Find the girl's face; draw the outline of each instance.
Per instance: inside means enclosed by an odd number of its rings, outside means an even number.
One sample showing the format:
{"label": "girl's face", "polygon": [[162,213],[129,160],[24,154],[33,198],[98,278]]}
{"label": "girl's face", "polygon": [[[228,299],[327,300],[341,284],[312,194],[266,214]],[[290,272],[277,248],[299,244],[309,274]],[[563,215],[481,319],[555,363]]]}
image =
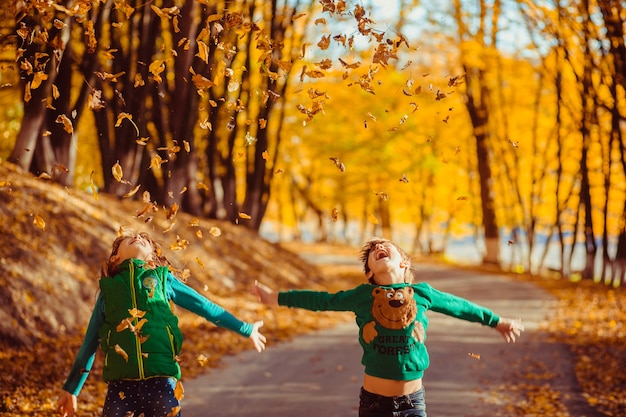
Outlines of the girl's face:
{"label": "girl's face", "polygon": [[124,238],[120,243],[116,253],[111,256],[111,260],[118,264],[127,259],[134,258],[142,260],[147,262],[154,261],[154,249],[150,241],[145,237],[139,234]]}

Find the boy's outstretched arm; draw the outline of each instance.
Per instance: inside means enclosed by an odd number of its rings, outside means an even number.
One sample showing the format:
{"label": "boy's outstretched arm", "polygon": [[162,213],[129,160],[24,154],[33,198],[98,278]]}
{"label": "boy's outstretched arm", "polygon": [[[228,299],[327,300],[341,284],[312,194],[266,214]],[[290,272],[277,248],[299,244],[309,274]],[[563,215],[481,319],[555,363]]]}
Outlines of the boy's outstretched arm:
{"label": "boy's outstretched arm", "polygon": [[503,337],[508,343],[515,343],[517,337],[519,337],[524,330],[524,326],[521,322],[521,319],[512,319],[501,317],[498,324],[495,328]]}
{"label": "boy's outstretched arm", "polygon": [[249,337],[253,344],[255,348],[258,352],[262,352],[265,348],[266,342],[266,338],[261,332],[260,334],[259,328],[263,326],[263,321],[258,321],[253,323],[253,331]]}
{"label": "boy's outstretched arm", "polygon": [[268,305],[277,306],[278,304],[278,293],[271,289],[271,288],[264,285],[255,280],[254,284],[251,288],[252,293],[257,296],[258,301],[264,304]]}

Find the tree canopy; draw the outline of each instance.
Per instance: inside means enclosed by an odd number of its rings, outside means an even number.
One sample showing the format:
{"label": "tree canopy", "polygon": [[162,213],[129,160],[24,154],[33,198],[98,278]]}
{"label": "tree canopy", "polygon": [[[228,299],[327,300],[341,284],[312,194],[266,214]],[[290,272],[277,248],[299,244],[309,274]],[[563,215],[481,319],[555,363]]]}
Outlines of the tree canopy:
{"label": "tree canopy", "polygon": [[[278,236],[311,234],[313,239],[355,241],[372,232],[410,242],[415,251],[442,252],[453,239],[472,239],[482,261],[538,272],[547,269],[620,283],[626,269],[624,118],[624,8],[620,1],[564,2],[511,0],[430,2],[396,1],[383,8],[375,2],[354,4],[343,1],[159,1],[148,3],[101,1],[12,2],[2,21],[3,151],[7,159],[36,174],[79,188],[142,200],[146,208],[136,215],[149,219],[152,211],[165,206],[174,222],[178,209],[200,216],[225,220]],[[557,264],[546,262],[551,245],[544,242],[555,242],[559,252]],[[584,261],[574,253],[582,248]]]}

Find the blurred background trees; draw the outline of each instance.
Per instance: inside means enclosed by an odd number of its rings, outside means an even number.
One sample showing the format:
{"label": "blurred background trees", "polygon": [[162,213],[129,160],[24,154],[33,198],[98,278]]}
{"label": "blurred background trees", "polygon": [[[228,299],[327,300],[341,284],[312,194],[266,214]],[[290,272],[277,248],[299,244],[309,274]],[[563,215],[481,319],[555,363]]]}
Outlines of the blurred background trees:
{"label": "blurred background trees", "polygon": [[147,211],[164,206],[174,217],[177,210],[245,225],[271,239],[297,238],[357,243],[374,233],[392,238],[414,252],[448,254],[461,242],[466,256],[514,270],[593,278],[617,285],[623,281],[626,268],[625,90],[626,58],[623,3],[617,0],[573,2],[511,0],[346,2],[329,0],[311,1],[65,1],[45,2],[12,0],[1,12],[0,124],[2,157],[37,175],[94,193],[104,192],[145,201]]}

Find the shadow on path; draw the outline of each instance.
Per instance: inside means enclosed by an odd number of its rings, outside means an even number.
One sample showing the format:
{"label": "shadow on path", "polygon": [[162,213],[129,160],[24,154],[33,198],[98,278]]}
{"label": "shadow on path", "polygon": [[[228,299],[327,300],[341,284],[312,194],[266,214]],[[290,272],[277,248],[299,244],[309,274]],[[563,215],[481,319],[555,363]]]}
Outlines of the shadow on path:
{"label": "shadow on path", "polygon": [[[522,318],[527,330],[516,344],[508,344],[493,329],[430,312],[427,344],[431,358],[431,365],[424,377],[427,411],[433,417],[472,417],[518,415],[505,410],[514,400],[516,394],[502,388],[504,384],[526,384],[529,377],[539,385],[549,384],[552,389],[562,391],[561,399],[568,406],[571,417],[592,417],[598,415],[588,408],[581,395],[573,373],[574,360],[568,346],[548,342],[538,331],[538,325],[548,318],[555,301],[548,293],[532,284],[509,279],[502,276],[452,269],[444,266],[420,265],[419,279],[430,282],[435,288],[455,294],[490,308],[502,316]],[[289,342],[274,344],[270,342],[266,351],[260,354],[250,350],[223,360],[223,367],[190,381],[183,380],[186,391],[182,406],[184,417],[356,417],[358,413],[358,397],[363,371],[360,361],[361,350],[357,340],[358,328],[351,322],[333,328],[299,337]]]}

